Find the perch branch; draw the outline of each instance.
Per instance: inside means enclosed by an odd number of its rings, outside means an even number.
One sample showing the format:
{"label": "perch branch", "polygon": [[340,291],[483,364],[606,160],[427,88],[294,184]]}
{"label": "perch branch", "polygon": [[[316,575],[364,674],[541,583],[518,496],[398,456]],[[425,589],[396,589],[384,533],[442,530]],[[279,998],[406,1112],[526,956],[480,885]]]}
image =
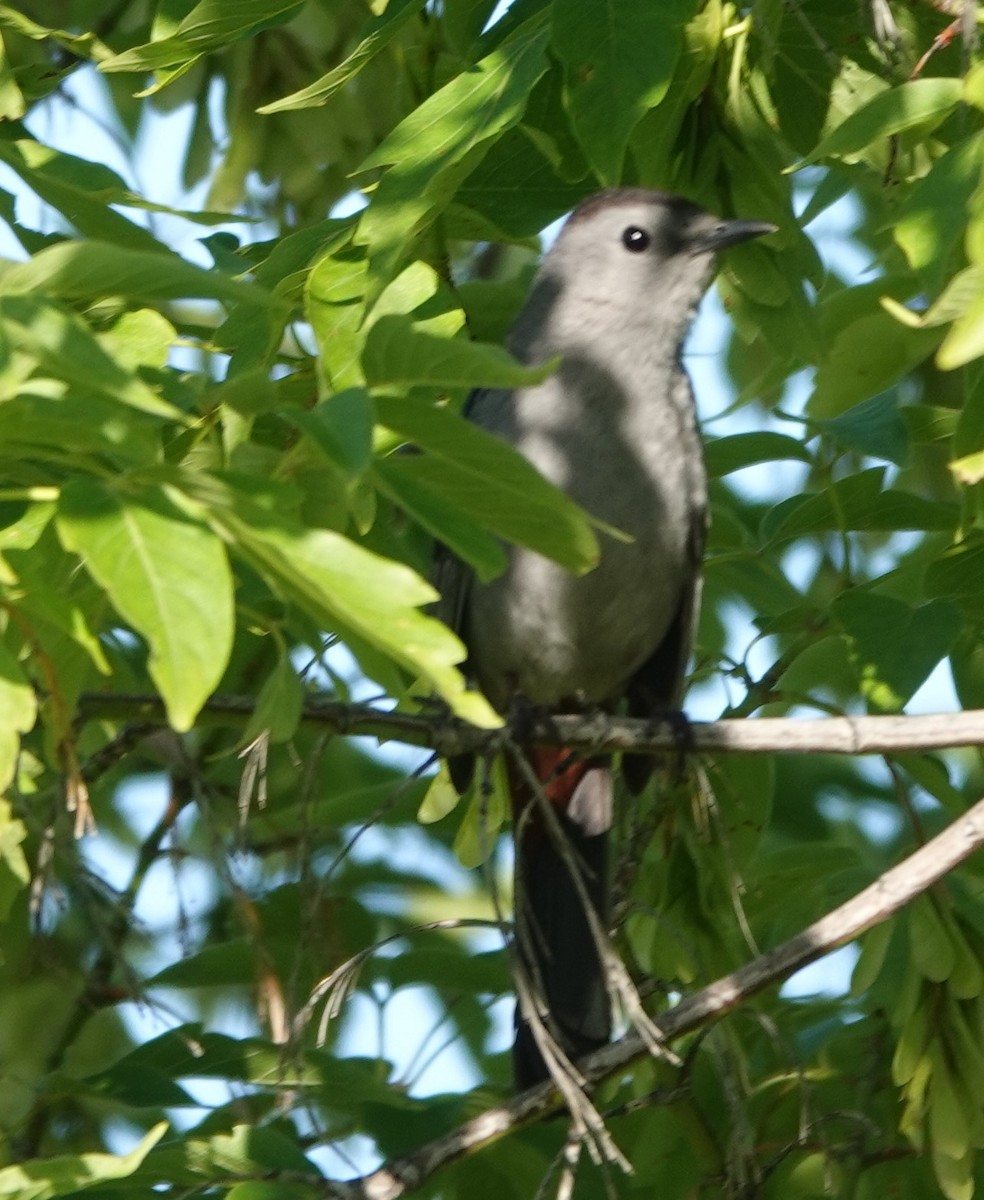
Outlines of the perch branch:
{"label": "perch branch", "polygon": [[[699,752],[873,754],[885,754],[984,745],[984,709],[931,715],[848,716],[816,718],[753,718],[691,723],[692,747]],[[503,730],[481,730],[442,711],[422,714],[383,710],[367,704],[349,704],[327,699],[310,698],[303,707],[301,721],[346,735],[366,736],[430,748],[444,756],[495,751],[504,745]],[[679,749],[679,726],[672,721],[631,719],[594,713],[586,715],[563,715],[524,721],[522,741],[591,752],[620,751],[650,755]],[[146,727],[167,725],[163,701],[149,694],[89,694],[80,698],[79,711],[81,720],[115,719]],[[199,725],[240,724],[252,715],[255,703],[250,697],[215,696],[206,703],[199,719]]]}

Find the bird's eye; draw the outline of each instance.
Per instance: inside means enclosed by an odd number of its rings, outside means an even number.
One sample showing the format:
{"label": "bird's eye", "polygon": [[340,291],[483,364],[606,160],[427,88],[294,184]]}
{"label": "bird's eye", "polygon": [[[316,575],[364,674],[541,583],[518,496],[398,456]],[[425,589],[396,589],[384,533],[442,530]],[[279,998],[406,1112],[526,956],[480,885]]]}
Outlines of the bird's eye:
{"label": "bird's eye", "polygon": [[642,228],[633,225],[625,228],[622,234],[622,242],[625,248],[631,252],[638,253],[646,251],[651,243],[650,235]]}

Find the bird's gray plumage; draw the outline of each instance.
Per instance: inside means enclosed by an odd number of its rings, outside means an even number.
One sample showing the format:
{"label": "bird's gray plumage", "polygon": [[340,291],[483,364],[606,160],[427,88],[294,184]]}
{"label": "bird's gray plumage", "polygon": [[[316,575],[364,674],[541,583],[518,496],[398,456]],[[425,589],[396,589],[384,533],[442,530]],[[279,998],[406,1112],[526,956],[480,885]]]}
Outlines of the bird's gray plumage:
{"label": "bird's gray plumage", "polygon": [[[559,354],[560,367],[540,385],[512,390],[480,390],[471,397],[467,413],[476,424],[503,438],[595,518],[629,536],[624,542],[602,532],[598,567],[579,578],[532,551],[510,546],[506,572],[485,584],[450,555],[440,555],[435,576],[442,598],[439,614],[460,633],[468,649],[468,671],[494,705],[505,713],[516,696],[553,710],[588,705],[611,707],[625,700],[630,711],[647,714],[679,706],[696,614],[706,515],[706,480],[690,382],[681,363],[681,346],[714,270],[715,250],[769,229],[749,222],[723,222],[686,201],[642,188],[602,191],[575,210],[544,260],[506,344],[519,361],[534,365]],[[531,953],[539,964],[550,1009],[570,1010],[557,1021],[568,1051],[578,1053],[608,1038],[608,1006],[597,987],[578,986],[573,1000],[562,977],[600,971],[590,944],[577,955],[572,950],[587,934],[566,866],[541,845],[533,852],[519,848],[518,871],[537,874],[526,888],[545,943]],[[611,787],[595,769],[573,793],[565,824],[576,849],[590,848],[593,901],[602,910],[603,860],[594,841],[607,826]],[[517,1063],[523,1084],[542,1074],[542,1065],[518,1050]],[[646,764],[638,759],[637,785],[645,780]]]}

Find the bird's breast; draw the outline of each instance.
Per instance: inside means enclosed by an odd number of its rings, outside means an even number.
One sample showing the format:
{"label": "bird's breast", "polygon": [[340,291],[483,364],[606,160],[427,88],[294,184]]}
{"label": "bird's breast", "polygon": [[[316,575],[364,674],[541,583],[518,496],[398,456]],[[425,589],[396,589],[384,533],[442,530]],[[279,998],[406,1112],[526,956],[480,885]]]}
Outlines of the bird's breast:
{"label": "bird's breast", "polygon": [[[498,707],[505,708],[516,691],[537,703],[554,706],[574,696],[599,704],[619,696],[634,673],[659,645],[673,620],[695,564],[691,562],[694,520],[702,520],[705,487],[700,447],[686,378],[662,381],[663,389],[639,397],[607,371],[603,381],[572,369],[568,368],[493,416],[488,426],[514,444],[540,471],[594,517],[630,537],[626,542],[600,531],[601,556],[597,567],[577,577],[538,554],[513,547],[506,573],[488,584],[474,586],[468,620],[472,667],[483,690]],[[683,388],[671,398],[670,387]]]}

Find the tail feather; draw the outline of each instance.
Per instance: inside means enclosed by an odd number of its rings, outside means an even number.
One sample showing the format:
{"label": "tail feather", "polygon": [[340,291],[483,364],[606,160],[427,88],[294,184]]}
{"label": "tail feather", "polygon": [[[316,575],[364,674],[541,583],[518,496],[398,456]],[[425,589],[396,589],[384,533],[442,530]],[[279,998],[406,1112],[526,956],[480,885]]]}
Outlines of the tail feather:
{"label": "tail feather", "polygon": [[[518,921],[520,952],[534,981],[540,981],[549,1016],[549,1025],[568,1058],[576,1059],[609,1042],[612,1016],[604,972],[579,889],[563,853],[536,813],[534,800],[526,820],[518,820],[517,873],[517,904],[523,906]],[[612,787],[610,769],[596,761],[572,760],[566,751],[538,751],[532,763],[555,810],[573,860],[579,864],[584,893],[605,927],[608,907],[608,850]],[[517,1087],[524,1088],[549,1078],[547,1069],[530,1025],[522,1019],[517,1005],[514,1068]],[[515,787],[514,797],[524,790]]]}

